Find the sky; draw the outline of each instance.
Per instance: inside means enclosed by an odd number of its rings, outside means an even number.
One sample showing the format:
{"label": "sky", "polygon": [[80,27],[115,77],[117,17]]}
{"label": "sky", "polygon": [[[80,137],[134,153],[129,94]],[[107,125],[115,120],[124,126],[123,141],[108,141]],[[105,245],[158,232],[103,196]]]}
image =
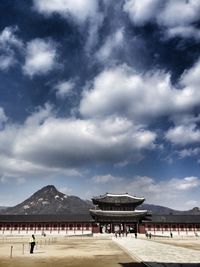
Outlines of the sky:
{"label": "sky", "polygon": [[200,25],[200,1],[195,0],[55,0],[0,0],[0,206],[12,206],[19,203],[44,186],[51,184],[66,195],[75,195],[85,199],[108,192],[113,193],[127,193],[146,198],[146,203],[166,206],[174,209],[187,210],[200,205]]}

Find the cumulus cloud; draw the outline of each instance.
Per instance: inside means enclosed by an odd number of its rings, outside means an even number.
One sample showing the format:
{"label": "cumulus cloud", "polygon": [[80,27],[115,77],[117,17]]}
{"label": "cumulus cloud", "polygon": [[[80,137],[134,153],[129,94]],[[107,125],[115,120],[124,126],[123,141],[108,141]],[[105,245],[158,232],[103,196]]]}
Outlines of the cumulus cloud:
{"label": "cumulus cloud", "polygon": [[63,99],[72,94],[72,91],[75,86],[75,83],[71,80],[67,81],[62,81],[57,84],[54,88],[55,92],[56,90],[56,95],[58,98],[62,98]]}
{"label": "cumulus cloud", "polygon": [[17,63],[17,53],[24,49],[23,48],[23,43],[16,35],[16,33],[18,29],[16,26],[11,26],[9,27],[5,27],[1,33],[0,34],[0,54],[1,52],[0,61],[0,70],[7,70],[11,67]]}
{"label": "cumulus cloud", "polygon": [[184,145],[188,144],[199,143],[200,141],[200,131],[195,124],[190,124],[192,125],[179,125],[172,128],[167,131],[166,135],[166,139],[175,144],[180,145]]}
{"label": "cumulus cloud", "polygon": [[56,64],[56,59],[57,55],[56,46],[52,41],[38,38],[36,38],[29,42],[28,42],[27,46],[26,53],[25,63],[23,67],[24,74],[25,74],[32,77],[34,75],[43,75],[48,73],[55,68]]}
{"label": "cumulus cloud", "polygon": [[172,85],[170,81],[170,75],[159,71],[153,73],[149,72],[144,75],[137,73],[126,65],[120,65],[116,67],[106,69],[95,78],[91,87],[83,92],[83,96],[80,105],[80,113],[86,117],[97,117],[108,116],[112,114],[122,114],[130,119],[141,123],[152,118],[163,116],[172,115],[191,110],[200,104],[200,93],[196,84],[199,79],[196,74],[196,82],[190,78],[199,68],[199,60],[196,65],[192,68],[193,72],[189,70],[181,76],[181,82],[182,89],[179,89]]}
{"label": "cumulus cloud", "polygon": [[[169,128],[166,133],[165,135],[166,139],[176,145],[182,146],[189,145],[197,145],[200,141],[199,142],[200,135],[200,131],[199,127],[200,115],[196,116],[192,114],[179,114],[174,116],[173,117],[172,115],[171,120],[174,124],[174,126]],[[198,154],[197,151],[198,153],[197,147],[195,148],[188,148],[184,149],[179,152],[176,152],[179,154],[180,158],[183,158],[187,156],[194,156]]]}
{"label": "cumulus cloud", "polygon": [[159,0],[145,0],[141,1],[133,0],[126,0],[124,6],[123,5],[123,10],[128,13],[130,18],[133,22],[134,24],[139,25],[143,25],[146,23],[155,19],[155,15],[158,11],[159,10],[160,2]]}
{"label": "cumulus cloud", "polygon": [[7,123],[4,128],[0,130],[0,176],[20,178],[34,176],[34,177],[43,176],[47,176],[62,173],[66,175],[79,175],[77,168],[86,165],[106,162],[115,163],[127,160],[132,161],[138,155],[147,149],[155,149],[156,134],[140,126],[136,126],[130,121],[125,118],[114,117],[110,117],[104,120],[85,120],[73,118],[57,118],[56,114],[51,106],[47,104],[44,108],[38,108],[35,113],[29,116],[22,125]]}
{"label": "cumulus cloud", "polygon": [[93,162],[116,162],[120,161],[135,151],[139,151],[148,148],[153,148],[156,136],[154,133],[144,129],[140,129],[136,127],[130,122],[125,119],[110,118],[105,121],[100,121],[73,119],[61,119],[50,117],[43,124],[36,127],[26,127],[19,133],[14,146],[14,154],[19,157],[26,159],[34,163],[63,168],[79,166]]}
{"label": "cumulus cloud", "polygon": [[162,6],[160,12],[161,10],[161,12],[157,14],[157,19],[158,23],[167,27],[171,27],[188,25],[198,20],[199,18],[200,4],[198,1],[192,0],[188,1],[176,0],[168,0],[165,5]]}
{"label": "cumulus cloud", "polygon": [[158,23],[157,24],[160,28],[165,30],[165,37],[172,38],[177,36],[183,38],[194,38],[199,40],[199,31],[194,24],[199,20],[200,2],[193,0],[188,1],[176,0],[169,0],[165,1],[153,0],[146,0],[142,1],[132,0],[127,0],[124,5],[123,10],[128,13],[131,20],[135,25],[140,26],[150,22]]}
{"label": "cumulus cloud", "polygon": [[47,16],[48,16],[52,15],[56,13],[65,18],[73,17],[78,23],[82,23],[86,21],[89,17],[95,16],[98,7],[98,3],[97,0],[75,0],[77,1],[69,0],[53,0],[49,1],[43,0],[34,0],[34,7],[38,12]]}

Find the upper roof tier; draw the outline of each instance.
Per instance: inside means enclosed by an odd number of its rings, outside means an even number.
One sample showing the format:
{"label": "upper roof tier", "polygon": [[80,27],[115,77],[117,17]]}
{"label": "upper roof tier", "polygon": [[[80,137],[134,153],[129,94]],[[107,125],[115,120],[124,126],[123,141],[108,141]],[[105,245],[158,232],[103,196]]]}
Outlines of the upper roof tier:
{"label": "upper roof tier", "polygon": [[136,197],[128,194],[129,193],[120,194],[116,194],[106,193],[106,194],[95,197],[92,198],[93,204],[96,205],[107,204],[116,205],[114,204],[121,205],[127,205],[125,204],[131,205],[129,204],[139,205],[143,203],[145,199],[143,198]]}

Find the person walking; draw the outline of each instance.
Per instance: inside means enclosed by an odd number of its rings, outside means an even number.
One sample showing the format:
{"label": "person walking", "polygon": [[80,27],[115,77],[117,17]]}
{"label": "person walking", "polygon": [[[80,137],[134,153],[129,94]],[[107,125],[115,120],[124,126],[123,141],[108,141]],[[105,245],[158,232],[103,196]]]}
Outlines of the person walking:
{"label": "person walking", "polygon": [[30,254],[33,254],[34,247],[36,243],[35,241],[35,237],[33,234],[32,237],[31,237],[29,242],[30,244]]}

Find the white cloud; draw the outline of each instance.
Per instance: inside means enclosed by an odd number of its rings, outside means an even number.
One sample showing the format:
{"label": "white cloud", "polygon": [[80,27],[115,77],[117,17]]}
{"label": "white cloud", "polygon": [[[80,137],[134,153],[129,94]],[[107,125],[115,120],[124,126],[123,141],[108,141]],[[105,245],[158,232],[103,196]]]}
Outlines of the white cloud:
{"label": "white cloud", "polygon": [[148,22],[155,19],[155,15],[158,11],[159,9],[160,1],[158,0],[145,0],[141,1],[133,0],[126,0],[124,6],[123,5],[123,10],[128,13],[131,20],[137,25],[143,25]]}
{"label": "white cloud", "polygon": [[154,133],[142,128],[136,127],[130,122],[125,119],[119,118],[110,118],[104,121],[85,120],[73,119],[61,119],[50,117],[43,122],[43,124],[32,127],[25,127],[21,130],[16,138],[14,148],[14,154],[18,157],[25,159],[38,164],[43,164],[46,166],[51,166],[65,168],[72,166],[79,166],[83,164],[108,161],[115,162],[120,161],[135,151],[139,151],[144,149],[153,148],[156,136]]}
{"label": "white cloud", "polygon": [[144,75],[139,74],[125,65],[120,65],[116,67],[106,69],[95,78],[91,88],[84,91],[80,106],[80,111],[83,116],[88,117],[97,117],[108,116],[112,114],[122,114],[130,119],[141,123],[145,120],[162,116],[173,115],[192,110],[196,106],[200,105],[200,92],[196,85],[199,79],[196,74],[196,84],[194,79],[190,84],[190,78],[193,69],[193,73],[199,69],[200,64],[199,60],[194,67],[182,75],[180,82],[182,89],[177,89],[170,83],[170,75],[162,72],[147,73]]}
{"label": "white cloud", "polygon": [[44,108],[39,108],[30,116],[26,120],[22,125],[6,123],[4,127],[0,131],[0,176],[20,178],[29,177],[40,177],[53,176],[57,174],[73,175],[77,176],[80,172],[75,168],[80,168],[81,166],[93,163],[93,164],[106,162],[117,163],[125,160],[132,161],[146,149],[155,149],[156,134],[154,132],[147,130],[141,126],[136,126],[130,121],[124,118],[112,117],[102,120],[84,120],[72,118],[67,119],[63,118],[57,118],[55,113],[50,105],[46,104]]}
{"label": "white cloud", "polygon": [[181,159],[182,158],[191,157],[200,155],[200,148],[198,147],[194,148],[192,148],[184,149],[180,151],[177,152]]}
{"label": "white cloud", "polygon": [[46,103],[44,107],[40,107],[35,110],[35,112],[28,117],[27,118],[25,122],[26,127],[28,128],[33,127],[33,128],[44,123],[44,121],[50,117],[55,115],[53,111],[53,106],[47,103]]}
{"label": "white cloud", "polygon": [[21,53],[22,50],[23,52],[23,43],[16,35],[16,33],[18,29],[16,26],[11,26],[9,27],[5,27],[3,31],[0,34],[0,54],[1,52],[0,61],[0,69],[3,70],[7,70],[11,67],[17,63],[17,59],[16,54],[17,52]]}
{"label": "white cloud", "polygon": [[[181,84],[189,89],[187,89],[188,91],[187,95],[190,99],[195,89],[196,91],[198,87],[199,89],[200,75],[200,57],[193,66],[189,69],[184,72],[181,78]],[[197,96],[198,98],[198,92],[196,92]]]}
{"label": "white cloud", "polygon": [[55,92],[56,90],[56,95],[58,98],[62,98],[63,99],[72,94],[72,91],[75,86],[75,83],[73,81],[69,80],[70,81],[63,81],[58,83],[54,88]]}
{"label": "white cloud", "polygon": [[182,179],[172,179],[170,183],[178,190],[181,190],[186,191],[200,186],[200,179],[196,177],[186,177]]}
{"label": "white cloud", "polygon": [[97,175],[92,177],[91,179],[94,183],[101,184],[113,183],[121,181],[122,179],[121,177],[117,177],[110,174],[106,174],[108,175]]}
{"label": "white cloud", "polygon": [[199,18],[200,4],[198,1],[194,0],[187,1],[177,0],[168,0],[165,5],[161,8],[161,12],[158,13],[157,16],[158,23],[167,27],[185,26],[198,20]]}
{"label": "white cloud", "polygon": [[175,144],[179,145],[183,145],[196,143],[200,143],[200,131],[195,124],[190,124],[192,125],[179,125],[169,129],[166,134],[166,139]]}
{"label": "white cloud", "polygon": [[73,21],[75,23],[79,26],[83,26],[83,31],[87,38],[85,46],[85,50],[87,54],[91,54],[90,53],[97,43],[99,39],[98,32],[103,22],[104,16],[99,10],[99,1],[97,0],[53,0],[49,1],[43,0],[34,0],[34,9],[45,16],[52,16],[55,14],[59,14],[62,18]]}
{"label": "white cloud", "polygon": [[53,41],[36,38],[38,39],[33,39],[32,41],[28,42],[27,47],[25,63],[23,67],[24,74],[31,76],[36,75],[43,75],[49,72],[55,68],[56,64],[56,56],[57,58],[56,45],[52,42]]}
{"label": "white cloud", "polygon": [[6,70],[10,68],[12,66],[16,64],[16,60],[12,51],[11,50],[9,55],[1,55],[0,58],[0,70]]}
{"label": "white cloud", "polygon": [[178,36],[182,38],[194,38],[199,40],[200,35],[199,31],[194,24],[199,18],[200,6],[200,2],[195,0],[186,1],[178,0],[169,0],[165,1],[153,0],[146,0],[142,1],[132,0],[127,0],[125,3],[123,8],[125,12],[127,12],[132,22],[136,25],[140,26],[150,22],[156,22],[160,28],[164,29],[165,37],[172,38]]}
{"label": "white cloud", "polygon": [[98,7],[98,3],[97,0],[75,0],[77,1],[71,0],[53,0],[49,1],[43,0],[34,0],[34,7],[38,12],[48,16],[52,15],[56,13],[60,15],[65,18],[69,18],[71,16],[79,23],[85,22],[89,17],[91,17],[95,16]]}
{"label": "white cloud", "polygon": [[5,49],[10,48],[10,46],[16,47],[20,49],[23,47],[23,43],[22,42],[15,34],[17,32],[18,28],[15,26],[11,26],[9,27],[5,27],[3,31],[1,32],[0,37],[0,47],[1,49]]}
{"label": "white cloud", "polygon": [[177,36],[184,38],[191,38],[191,37],[197,40],[197,41],[200,40],[200,30],[195,28],[194,26],[176,26],[178,27],[168,28],[170,29],[166,30],[166,34],[167,38],[173,38]]}
{"label": "white cloud", "polygon": [[124,38],[124,32],[123,28],[122,28],[118,30],[113,34],[107,38],[105,42],[99,50],[98,52],[97,50],[96,56],[99,61],[103,61],[103,62],[109,59],[113,54],[118,49],[123,46]]}

